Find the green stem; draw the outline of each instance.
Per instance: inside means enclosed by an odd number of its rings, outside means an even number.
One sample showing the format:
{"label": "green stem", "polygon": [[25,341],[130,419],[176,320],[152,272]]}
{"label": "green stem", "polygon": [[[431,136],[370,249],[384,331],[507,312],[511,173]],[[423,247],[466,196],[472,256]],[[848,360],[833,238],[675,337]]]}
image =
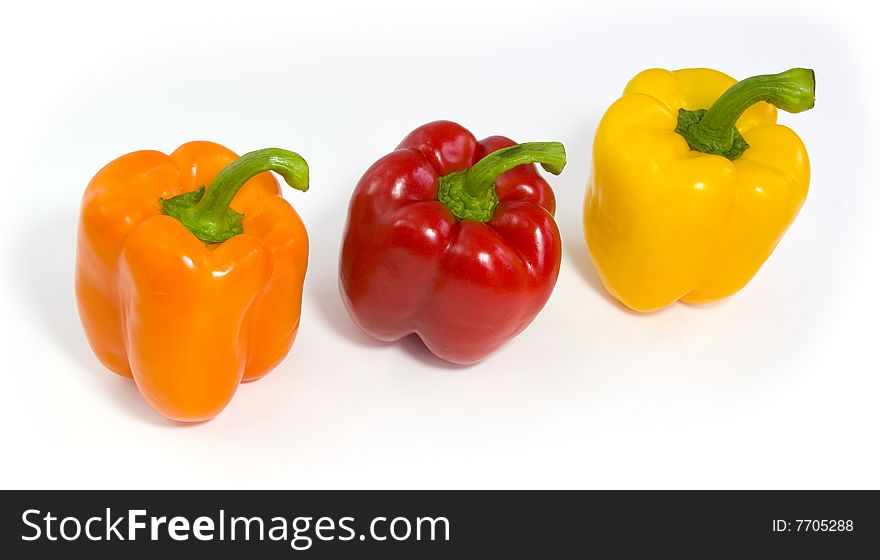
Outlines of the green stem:
{"label": "green stem", "polygon": [[566,155],[563,145],[558,142],[534,142],[520,144],[498,150],[487,155],[470,168],[440,177],[438,197],[458,219],[468,219],[485,222],[490,220],[498,203],[495,182],[498,176],[518,166],[536,163],[540,163],[545,170],[555,175],[559,175],[566,164]]}
{"label": "green stem", "polygon": [[308,190],[309,182],[309,171],[307,163],[300,155],[287,150],[276,148],[268,148],[245,154],[224,168],[215,178],[207,190],[202,186],[198,190],[189,192],[167,199],[160,200],[164,213],[178,220],[198,238],[207,243],[220,243],[244,231],[241,224],[242,215],[231,208],[230,204],[242,186],[255,175],[268,171],[273,171],[281,175],[290,186],[302,191]]}
{"label": "green stem", "polygon": [[794,68],[778,74],[754,76],[738,82],[725,91],[708,110],[704,109],[692,111],[680,109],[678,124],[676,131],[686,139],[692,150],[724,156],[731,160],[737,159],[749,147],[735,126],[737,121],[748,108],[761,101],[766,101],[787,112],[797,113],[813,108],[815,101],[815,76],[812,69]]}

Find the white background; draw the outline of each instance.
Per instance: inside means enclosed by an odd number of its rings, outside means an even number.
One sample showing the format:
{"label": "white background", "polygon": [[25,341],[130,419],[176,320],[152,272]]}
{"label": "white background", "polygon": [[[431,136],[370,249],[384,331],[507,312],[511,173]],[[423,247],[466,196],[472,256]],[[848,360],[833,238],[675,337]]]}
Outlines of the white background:
{"label": "white background", "polygon": [[[23,3],[5,7],[0,29],[0,143],[3,211],[0,215],[2,356],[0,487],[573,488],[880,488],[880,369],[878,365],[878,206],[877,15],[847,2],[621,3],[593,6],[578,2],[444,2],[255,2]],[[261,381],[242,387],[223,415],[203,425],[175,426],[149,409],[131,382],[107,372],[93,357],[80,328],[73,297],[75,227],[80,195],[92,175],[112,158],[140,148],[170,150],[193,138],[215,140],[241,153],[268,146],[288,147],[306,156],[313,171],[309,193],[284,192],[309,227],[312,251],[298,339],[284,364]],[[780,116],[804,138],[814,167],[810,195],[798,219],[758,276],[736,297],[701,309],[679,305],[645,317],[625,311],[602,291],[581,238],[581,207],[596,122],[632,76],[646,67],[715,67],[739,78],[805,65],[817,70],[817,108],[804,114]],[[417,125],[439,118],[456,119],[479,137],[502,133],[520,141],[561,140],[570,158],[563,175],[553,179],[565,252],[558,286],[544,311],[522,335],[475,368],[447,367],[412,340],[390,345],[374,343],[349,320],[337,293],[337,257],[348,198],[361,173]]]}

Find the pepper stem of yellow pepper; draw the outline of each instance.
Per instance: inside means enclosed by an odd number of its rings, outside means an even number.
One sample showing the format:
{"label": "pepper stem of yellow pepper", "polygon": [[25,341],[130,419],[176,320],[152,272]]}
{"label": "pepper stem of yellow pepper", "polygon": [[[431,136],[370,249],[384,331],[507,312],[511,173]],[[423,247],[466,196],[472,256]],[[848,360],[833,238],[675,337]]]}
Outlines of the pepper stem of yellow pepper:
{"label": "pepper stem of yellow pepper", "polygon": [[559,175],[567,163],[564,147],[560,142],[531,142],[500,149],[485,156],[470,168],[440,177],[438,197],[457,218],[486,222],[490,220],[498,203],[498,198],[495,189],[495,180],[502,174],[521,165],[540,163],[545,170],[555,175]]}
{"label": "pepper stem of yellow pepper", "polygon": [[680,109],[676,131],[684,137],[692,150],[719,155],[735,160],[743,154],[749,147],[736,127],[736,122],[749,107],[761,101],[766,101],[787,112],[797,113],[813,108],[815,101],[815,75],[812,69],[794,68],[778,74],[754,76],[738,82],[725,91],[710,108],[691,111]]}
{"label": "pepper stem of yellow pepper", "polygon": [[271,170],[282,176],[289,186],[302,191],[307,191],[309,186],[309,169],[305,160],[299,155],[291,151],[277,148],[268,148],[247,153],[224,168],[215,178],[207,189],[203,186],[196,190],[167,199],[159,199],[164,213],[177,219],[199,239],[206,243],[219,243],[243,232],[242,215],[231,208],[230,204],[242,186],[255,175]]}

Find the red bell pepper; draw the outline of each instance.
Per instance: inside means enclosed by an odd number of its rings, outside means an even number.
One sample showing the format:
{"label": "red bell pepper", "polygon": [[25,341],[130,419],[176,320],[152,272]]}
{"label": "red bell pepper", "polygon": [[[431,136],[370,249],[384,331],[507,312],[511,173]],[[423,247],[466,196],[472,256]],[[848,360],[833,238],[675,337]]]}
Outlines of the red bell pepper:
{"label": "red bell pepper", "polygon": [[556,202],[552,190],[532,163],[540,163],[549,173],[560,174],[566,161],[562,143],[517,143],[497,135],[478,141],[466,128],[447,120],[424,125],[407,136],[396,150],[377,161],[360,180],[353,192],[340,260],[340,291],[352,319],[368,334],[383,341],[394,341],[416,332],[434,354],[452,363],[467,364],[479,361],[527,327],[548,300],[556,282],[561,259],[561,239],[553,217]]}

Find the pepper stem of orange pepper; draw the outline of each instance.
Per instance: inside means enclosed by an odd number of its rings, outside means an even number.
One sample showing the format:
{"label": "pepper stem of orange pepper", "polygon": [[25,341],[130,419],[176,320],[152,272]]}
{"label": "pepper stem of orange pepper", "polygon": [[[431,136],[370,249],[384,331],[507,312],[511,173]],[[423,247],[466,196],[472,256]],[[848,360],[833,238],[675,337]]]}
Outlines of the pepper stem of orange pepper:
{"label": "pepper stem of orange pepper", "polygon": [[307,191],[309,186],[309,169],[305,160],[299,155],[291,151],[277,148],[268,148],[247,153],[224,168],[215,178],[207,189],[203,186],[197,190],[189,192],[167,199],[160,200],[164,213],[177,219],[199,239],[206,243],[219,243],[243,232],[242,215],[231,208],[230,204],[242,186],[255,175],[271,170],[282,176],[289,186],[302,191]]}
{"label": "pepper stem of orange pepper", "polygon": [[495,189],[495,180],[502,174],[521,165],[540,163],[545,170],[555,175],[559,175],[567,162],[564,147],[560,142],[533,142],[515,145],[495,151],[485,156],[470,168],[440,177],[438,197],[457,218],[486,222],[490,220],[498,203],[498,198]]}
{"label": "pepper stem of orange pepper", "polygon": [[766,101],[787,112],[797,113],[813,108],[815,101],[815,75],[812,69],[794,68],[778,74],[754,76],[736,83],[723,93],[710,108],[692,111],[680,109],[676,131],[686,139],[691,149],[699,152],[720,155],[734,161],[743,154],[749,147],[736,127],[736,122],[749,107],[761,101]]}

